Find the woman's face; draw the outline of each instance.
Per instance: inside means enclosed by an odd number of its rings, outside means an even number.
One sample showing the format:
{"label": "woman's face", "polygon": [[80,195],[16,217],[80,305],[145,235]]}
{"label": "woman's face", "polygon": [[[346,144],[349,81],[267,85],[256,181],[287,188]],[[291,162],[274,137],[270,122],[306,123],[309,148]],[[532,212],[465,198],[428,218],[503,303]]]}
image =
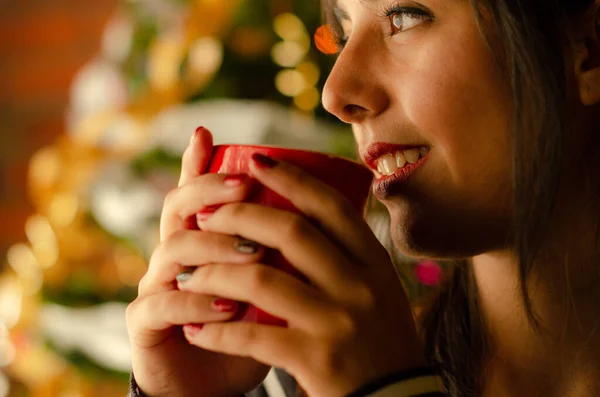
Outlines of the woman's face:
{"label": "woman's face", "polygon": [[[512,190],[512,154],[510,134],[511,106],[509,89],[481,31],[471,2],[466,0],[339,0],[337,6],[339,19],[347,41],[328,79],[323,96],[324,107],[343,121],[351,124],[362,157],[378,143],[384,143],[428,148],[426,156],[410,167],[417,167],[405,180],[390,184],[381,184],[376,194],[389,210],[392,222],[392,237],[397,247],[408,255],[447,258],[463,257],[503,248],[507,239]],[[395,155],[399,150],[380,145],[385,150],[377,152],[376,157],[392,152],[397,166],[403,164],[402,156]],[[404,167],[391,180],[409,169]],[[489,45],[494,48],[494,38],[492,34]]]}

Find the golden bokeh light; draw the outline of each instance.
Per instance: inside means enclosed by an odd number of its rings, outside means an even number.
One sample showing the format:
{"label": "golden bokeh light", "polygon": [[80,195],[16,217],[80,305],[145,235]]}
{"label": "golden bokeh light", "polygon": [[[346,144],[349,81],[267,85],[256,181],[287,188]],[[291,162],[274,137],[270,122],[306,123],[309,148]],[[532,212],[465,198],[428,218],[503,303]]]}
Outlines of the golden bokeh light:
{"label": "golden bokeh light", "polygon": [[9,248],[7,254],[7,260],[9,264],[17,274],[22,275],[30,272],[38,266],[37,260],[33,252],[29,246],[19,243],[21,244],[16,244]]}
{"label": "golden bokeh light", "polygon": [[317,85],[319,81],[320,77],[320,70],[317,65],[309,61],[305,61],[307,62],[303,62],[296,67],[296,70],[302,74],[308,86],[309,85]]}
{"label": "golden bokeh light", "polygon": [[56,264],[59,258],[59,250],[58,245],[56,241],[47,241],[38,243],[32,246],[32,250],[40,266],[45,269],[50,267]]}
{"label": "golden bokeh light", "polygon": [[0,278],[0,316],[1,320],[0,325],[2,325],[9,329],[15,326],[18,322],[20,318],[22,310],[23,293],[23,289],[17,277],[13,275],[5,275]]}
{"label": "golden bokeh light", "polygon": [[296,15],[289,13],[284,13],[277,16],[274,20],[273,27],[278,36],[287,41],[296,41],[300,42],[305,40],[308,35],[307,31],[304,24]]}
{"label": "golden bokeh light", "polygon": [[320,92],[313,86],[309,86],[301,93],[294,98],[294,102],[297,107],[303,110],[307,111],[311,111],[315,109],[319,105],[320,101]]}
{"label": "golden bokeh light", "polygon": [[203,77],[215,73],[221,66],[223,59],[223,46],[221,41],[214,37],[203,37],[194,41],[189,48],[188,57],[188,65],[190,76],[193,80],[195,76]]}
{"label": "golden bokeh light", "polygon": [[24,294],[27,296],[33,296],[37,294],[41,291],[43,285],[44,279],[43,273],[39,267],[37,268],[32,268],[25,272],[20,275],[20,282],[23,288]]}
{"label": "golden bokeh light", "polygon": [[54,196],[48,208],[48,217],[51,223],[58,228],[63,228],[68,226],[75,220],[79,206],[79,200],[75,195],[68,193],[62,193]]}
{"label": "golden bokeh light", "polygon": [[53,186],[59,178],[61,169],[61,162],[59,154],[56,148],[52,147],[48,147],[41,149],[33,155],[30,162],[29,175],[29,181],[33,186],[43,188],[49,188]]}
{"label": "golden bokeh light", "polygon": [[185,44],[182,37],[178,35],[168,35],[154,42],[149,51],[149,56],[147,68],[148,74],[148,79],[152,87],[160,91],[169,90],[176,86],[179,81],[180,66],[186,51]]}
{"label": "golden bokeh light", "polygon": [[28,218],[25,225],[25,232],[31,244],[33,254],[36,258],[38,264],[44,268],[52,267],[58,259],[59,252],[58,243],[54,232],[47,218],[37,214]]}
{"label": "golden bokeh light", "polygon": [[291,70],[283,70],[278,73],[276,77],[275,82],[277,88],[284,96],[294,97],[298,95],[303,92],[306,88],[306,82],[302,74],[296,70]]}
{"label": "golden bokeh light", "polygon": [[280,66],[287,67],[293,67],[299,64],[305,56],[307,52],[305,47],[296,42],[288,41],[284,41],[278,43],[273,46],[271,53],[272,58],[276,64]]}
{"label": "golden bokeh light", "polygon": [[54,232],[50,224],[44,216],[37,214],[31,216],[26,220],[25,225],[25,232],[27,237],[31,244],[37,244],[50,241],[54,242],[56,239]]}

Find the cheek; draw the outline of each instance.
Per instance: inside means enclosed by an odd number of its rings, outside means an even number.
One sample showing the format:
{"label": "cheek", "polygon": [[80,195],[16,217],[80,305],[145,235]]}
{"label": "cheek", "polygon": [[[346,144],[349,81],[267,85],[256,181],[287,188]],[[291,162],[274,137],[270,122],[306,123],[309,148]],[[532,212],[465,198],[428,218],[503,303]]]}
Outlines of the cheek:
{"label": "cheek", "polygon": [[510,148],[510,105],[509,92],[497,66],[478,32],[467,31],[462,33],[462,41],[456,34],[453,40],[432,41],[414,57],[408,78],[397,87],[407,119],[429,140],[436,157],[438,167],[443,167],[443,177],[464,188],[469,182],[469,189],[476,188],[477,182],[489,184],[490,180],[508,177],[506,168],[511,159]]}

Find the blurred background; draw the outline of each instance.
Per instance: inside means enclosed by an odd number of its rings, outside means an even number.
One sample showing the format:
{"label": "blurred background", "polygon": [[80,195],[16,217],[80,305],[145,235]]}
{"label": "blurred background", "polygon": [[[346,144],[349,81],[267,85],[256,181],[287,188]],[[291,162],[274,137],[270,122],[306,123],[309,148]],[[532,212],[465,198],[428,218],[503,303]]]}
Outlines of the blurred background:
{"label": "blurred background", "polygon": [[[147,260],[158,241],[157,228],[164,195],[176,185],[180,156],[197,126],[204,125],[215,134],[215,143],[258,143],[310,149],[356,158],[350,130],[325,112],[320,105],[321,90],[337,50],[327,27],[322,25],[318,0],[0,0],[0,249],[0,396],[126,396],[129,371],[129,352],[124,317],[125,304],[135,298],[137,282],[145,272]],[[412,296],[419,296],[435,287],[443,277],[439,265],[431,262],[414,263],[399,256],[398,262],[406,265],[400,275]],[[373,207],[368,219],[375,230],[384,229],[387,221],[382,212]]]}

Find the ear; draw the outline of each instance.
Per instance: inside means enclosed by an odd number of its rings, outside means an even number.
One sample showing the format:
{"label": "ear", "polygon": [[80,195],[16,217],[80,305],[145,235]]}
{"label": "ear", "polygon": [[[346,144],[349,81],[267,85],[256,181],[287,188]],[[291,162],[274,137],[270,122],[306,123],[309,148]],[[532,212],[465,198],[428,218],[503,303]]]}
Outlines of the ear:
{"label": "ear", "polygon": [[583,24],[580,29],[581,35],[577,41],[575,52],[575,73],[578,84],[580,97],[582,104],[588,106],[600,103],[600,0],[596,0],[586,12],[582,20]]}

